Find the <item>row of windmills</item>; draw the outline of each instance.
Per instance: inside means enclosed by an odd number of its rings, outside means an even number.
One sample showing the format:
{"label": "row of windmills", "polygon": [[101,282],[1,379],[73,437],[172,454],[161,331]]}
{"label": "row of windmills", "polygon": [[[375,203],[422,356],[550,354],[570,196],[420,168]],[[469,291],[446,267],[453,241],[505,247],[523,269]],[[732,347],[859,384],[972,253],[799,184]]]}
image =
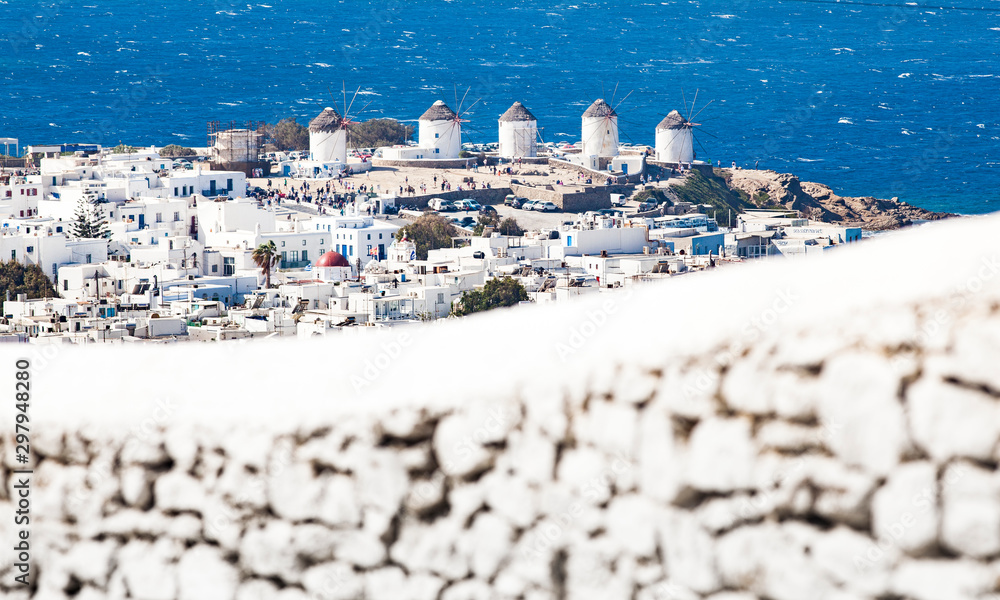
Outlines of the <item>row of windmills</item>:
{"label": "row of windmills", "polygon": [[[382,149],[382,158],[400,160],[446,160],[457,159],[461,151],[463,112],[455,112],[443,100],[438,100],[418,118],[418,141],[416,146],[400,146]],[[619,117],[614,108],[603,99],[597,99],[582,114],[581,128],[582,156],[614,157],[619,155]],[[538,120],[520,101],[515,103],[498,118],[499,140],[499,156],[506,158],[524,158],[537,156],[539,135]],[[309,124],[310,156],[313,161],[347,163],[347,130],[351,120],[328,106]],[[690,163],[694,160],[693,129],[698,124],[692,123],[677,110],[673,110],[657,125],[655,133],[655,158],[662,163]]]}
{"label": "row of windmills", "polygon": [[[618,115],[614,108],[603,99],[598,99],[591,104],[582,115],[581,130],[582,154],[604,157],[617,156],[619,152],[619,136]],[[538,121],[531,112],[519,102],[515,102],[499,119],[499,156],[512,158],[537,156]],[[677,110],[672,110],[655,128],[655,152],[657,161],[672,163],[690,163],[694,160],[693,129],[698,124],[692,123]]]}

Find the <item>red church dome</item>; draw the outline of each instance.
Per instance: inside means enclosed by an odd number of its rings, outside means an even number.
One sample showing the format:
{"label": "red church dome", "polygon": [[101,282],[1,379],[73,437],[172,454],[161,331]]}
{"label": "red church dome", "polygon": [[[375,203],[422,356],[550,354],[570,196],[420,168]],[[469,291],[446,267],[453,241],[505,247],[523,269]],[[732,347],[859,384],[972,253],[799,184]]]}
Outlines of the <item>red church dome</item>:
{"label": "red church dome", "polygon": [[333,251],[329,251],[322,255],[317,261],[314,266],[317,267],[350,267],[349,261],[340,253]]}

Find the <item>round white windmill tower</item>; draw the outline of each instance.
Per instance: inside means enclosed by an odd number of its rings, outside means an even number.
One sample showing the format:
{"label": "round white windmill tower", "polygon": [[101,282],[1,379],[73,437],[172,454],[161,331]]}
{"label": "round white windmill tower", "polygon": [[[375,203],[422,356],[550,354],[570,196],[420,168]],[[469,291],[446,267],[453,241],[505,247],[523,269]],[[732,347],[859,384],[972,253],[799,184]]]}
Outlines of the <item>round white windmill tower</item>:
{"label": "round white windmill tower", "polygon": [[458,158],[461,148],[461,118],[443,101],[438,99],[419,119],[419,144],[420,148],[434,149],[431,158],[450,159]]}
{"label": "round white windmill tower", "polygon": [[346,164],[347,160],[346,120],[333,108],[327,107],[315,118],[309,124],[310,155],[313,160],[321,162],[331,162],[338,161]]}
{"label": "round white windmill tower", "polygon": [[691,123],[676,110],[673,110],[660,122],[655,131],[655,141],[656,157],[658,161],[669,163],[690,163],[694,160],[693,139],[693,127],[696,125]]}
{"label": "round white windmill tower", "polygon": [[537,119],[521,102],[517,101],[499,118],[499,155],[506,158],[529,157],[537,157]]}
{"label": "round white windmill tower", "polygon": [[615,156],[619,155],[618,146],[618,115],[610,105],[603,99],[598,99],[582,114],[582,127],[583,155],[610,156]]}

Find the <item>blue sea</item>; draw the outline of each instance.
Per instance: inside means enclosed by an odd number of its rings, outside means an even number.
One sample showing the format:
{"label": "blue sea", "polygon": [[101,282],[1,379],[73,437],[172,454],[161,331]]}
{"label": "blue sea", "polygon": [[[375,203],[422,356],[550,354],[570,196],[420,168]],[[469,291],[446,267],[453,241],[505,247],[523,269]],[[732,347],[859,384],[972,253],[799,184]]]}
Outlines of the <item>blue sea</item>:
{"label": "blue sea", "polygon": [[706,0],[649,2],[423,1],[164,1],[86,0],[71,3],[0,0],[0,137],[19,137],[22,144],[71,142],[206,145],[206,121],[270,121],[293,115],[305,123],[331,103],[343,110],[343,87],[362,89],[350,113],[362,119],[384,116],[414,120],[438,98],[467,110],[467,142],[497,141],[496,117],[518,99],[536,114],[545,141],[578,141],[581,113],[595,98],[604,97],[618,106],[623,141],[652,144],[656,123],[673,108],[696,116],[698,158],[796,173],[800,178],[829,184],[839,194],[896,197],[933,210],[978,213],[1000,210],[1000,116],[1000,0],[953,0],[851,3],[821,0]]}

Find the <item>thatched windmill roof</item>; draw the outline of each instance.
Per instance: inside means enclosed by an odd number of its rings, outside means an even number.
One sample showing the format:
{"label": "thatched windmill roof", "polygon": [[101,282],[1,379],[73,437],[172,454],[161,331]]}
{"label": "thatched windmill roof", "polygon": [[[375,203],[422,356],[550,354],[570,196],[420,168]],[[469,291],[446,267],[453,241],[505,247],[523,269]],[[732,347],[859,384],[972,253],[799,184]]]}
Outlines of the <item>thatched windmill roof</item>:
{"label": "thatched windmill roof", "polygon": [[422,121],[431,121],[452,120],[456,118],[456,114],[443,100],[438,100],[426,111],[418,119]]}
{"label": "thatched windmill roof", "polygon": [[617,114],[611,106],[603,99],[596,99],[582,115],[584,117],[617,117]]}
{"label": "thatched windmill roof", "polygon": [[537,121],[536,117],[520,102],[516,101],[507,111],[500,116],[499,121],[501,122],[524,121]]}
{"label": "thatched windmill roof", "polygon": [[332,132],[336,131],[340,128],[342,121],[341,115],[333,108],[327,107],[315,118],[309,123],[309,131],[316,132]]}
{"label": "thatched windmill roof", "polygon": [[684,117],[676,110],[673,110],[657,125],[656,130],[658,131],[676,129],[682,129],[686,127],[690,127],[688,120]]}

